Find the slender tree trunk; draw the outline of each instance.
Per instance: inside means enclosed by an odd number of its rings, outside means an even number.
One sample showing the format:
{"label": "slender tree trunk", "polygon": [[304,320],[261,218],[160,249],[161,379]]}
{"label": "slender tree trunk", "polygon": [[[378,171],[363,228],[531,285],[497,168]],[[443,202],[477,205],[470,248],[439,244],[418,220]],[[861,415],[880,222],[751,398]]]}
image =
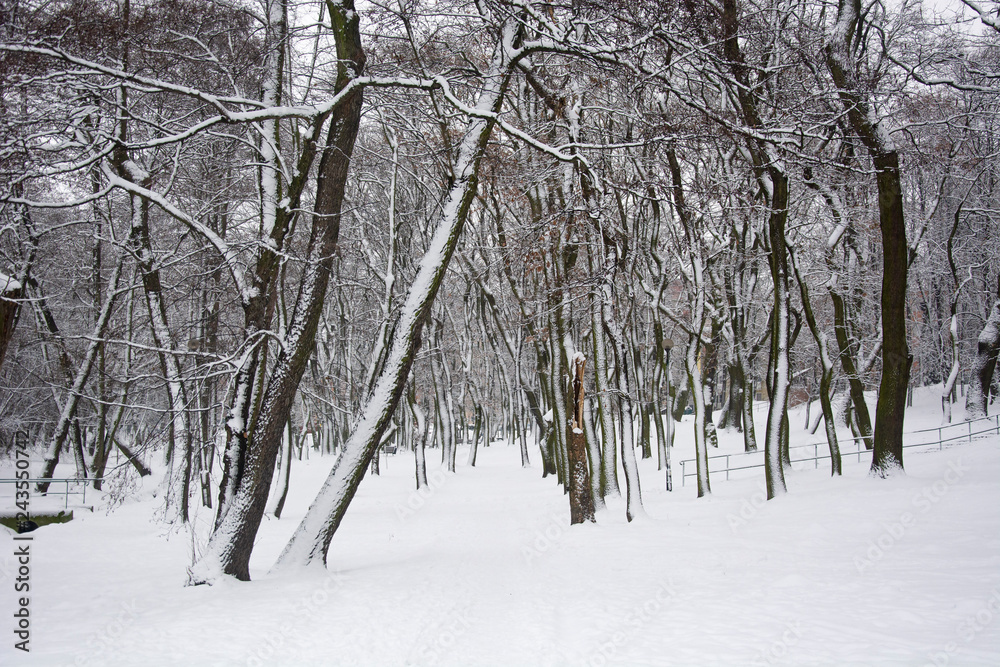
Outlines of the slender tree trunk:
{"label": "slender tree trunk", "polygon": [[[84,387],[93,369],[96,358],[116,301],[119,294],[118,285],[123,265],[119,262],[108,284],[108,294],[94,327],[94,331],[84,356],[73,378],[73,385],[66,395],[59,418],[53,431],[50,442],[45,454],[42,468],[39,478],[44,479],[51,479],[53,475],[71,426],[76,417],[76,412],[83,394]],[[45,481],[37,485],[37,492],[45,494],[49,485]]]}
{"label": "slender tree trunk", "polygon": [[273,514],[276,519],[280,519],[287,496],[290,484],[290,471],[292,459],[293,444],[292,429],[292,425],[288,421],[285,432],[286,447],[282,456],[283,462],[282,489],[275,505]]}
{"label": "slender tree trunk", "polygon": [[854,349],[848,338],[846,305],[842,297],[831,284],[830,293],[834,307],[834,330],[842,365],[849,384],[849,391],[850,399],[854,406],[854,421],[867,449],[873,449],[872,427],[868,408],[864,396],[864,386],[861,380],[855,359]]}
{"label": "slender tree trunk", "polygon": [[584,423],[588,457],[590,465],[589,470],[589,479],[595,511],[603,510],[606,506],[600,487],[601,457],[601,451],[599,442],[597,438],[592,409],[592,401],[589,397],[584,399]]}
{"label": "slender tree trunk", "polygon": [[785,226],[787,218],[788,188],[787,177],[776,169],[771,169],[770,173],[773,190],[768,226],[770,253],[769,261],[772,277],[774,297],[774,315],[772,319],[772,348],[774,352],[770,402],[765,439],[765,472],[768,500],[786,492],[782,460],[781,461],[782,426],[787,433],[787,403],[790,374],[789,361],[789,314],[788,267],[785,237]]}
{"label": "slender tree trunk", "polygon": [[694,407],[694,415],[695,455],[697,486],[697,494],[699,498],[711,494],[709,471],[708,467],[707,434],[703,427],[705,411],[704,393],[700,369],[697,360],[700,343],[698,336],[694,335],[690,337],[687,347],[686,356],[686,368],[690,393]]}

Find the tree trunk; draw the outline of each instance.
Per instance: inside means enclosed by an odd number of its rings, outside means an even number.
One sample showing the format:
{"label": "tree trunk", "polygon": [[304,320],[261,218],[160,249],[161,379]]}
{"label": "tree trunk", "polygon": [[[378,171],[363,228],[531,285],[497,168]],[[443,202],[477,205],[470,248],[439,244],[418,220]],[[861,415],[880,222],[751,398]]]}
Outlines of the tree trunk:
{"label": "tree trunk", "polygon": [[275,505],[273,514],[276,519],[280,519],[287,496],[290,484],[290,472],[292,457],[293,446],[292,425],[288,421],[285,431],[286,447],[282,455],[283,461],[282,489]]}
{"label": "tree trunk", "polygon": [[[265,506],[283,429],[288,419],[299,384],[313,350],[340,231],[340,220],[351,156],[360,123],[363,91],[359,88],[351,92],[342,104],[331,113],[327,137],[316,176],[316,193],[306,263],[287,334],[266,388],[258,419],[251,433],[243,473],[229,507],[200,560],[191,570],[191,583],[209,582],[221,573],[243,580],[249,580],[249,560]],[[365,57],[361,44],[358,18],[351,0],[343,0],[338,8],[329,2],[339,61],[336,89],[341,90],[364,69]],[[387,414],[363,462],[368,462],[388,422]],[[402,384],[393,392],[397,401]],[[359,481],[363,468],[355,473]]]}
{"label": "tree trunk", "polygon": [[883,272],[881,302],[882,328],[882,375],[879,390],[873,446],[872,474],[883,478],[903,470],[902,442],[906,397],[912,360],[906,338],[905,311],[909,258],[909,249],[907,244],[898,154],[890,136],[877,117],[871,95],[856,79],[857,70],[852,48],[856,31],[861,30],[860,0],[839,0],[837,18],[832,35],[826,46],[827,64],[852,127],[864,144],[870,155],[875,169],[883,259]]}
{"label": "tree trunk", "polygon": [[573,354],[572,397],[571,405],[573,410],[568,436],[567,451],[570,471],[569,486],[571,525],[586,522],[595,522],[595,508],[591,486],[591,481],[587,457],[587,445],[584,427],[584,373],[585,359],[581,353]]}
{"label": "tree trunk", "polygon": [[606,506],[600,487],[601,455],[601,448],[597,438],[592,409],[592,401],[588,396],[584,403],[584,423],[588,457],[590,465],[589,470],[589,478],[595,511],[604,510]]}
{"label": "tree trunk", "polygon": [[23,295],[23,288],[20,282],[0,272],[0,368],[1,370],[7,349],[12,338],[17,323],[20,310],[20,300]]}
{"label": "tree trunk", "polygon": [[834,330],[842,366],[848,381],[850,401],[854,404],[854,423],[857,427],[867,449],[873,449],[872,427],[868,408],[864,396],[864,386],[860,378],[855,358],[854,349],[848,339],[846,305],[842,296],[830,285],[830,293],[834,307]]}
{"label": "tree trunk", "polygon": [[[986,416],[988,412],[988,402],[994,373],[1000,348],[1000,297],[994,303],[989,316],[978,338],[977,345],[977,355],[972,366],[973,377],[967,397],[967,418],[974,419]],[[1000,285],[998,285],[998,296],[1000,296]],[[1000,275],[997,282],[1000,283]]]}
{"label": "tree trunk", "polygon": [[785,236],[785,226],[787,219],[788,187],[787,177],[776,169],[771,169],[770,174],[773,190],[770,214],[768,218],[768,234],[770,249],[769,263],[772,277],[774,297],[774,315],[772,319],[772,339],[773,361],[770,402],[765,437],[765,474],[768,500],[786,492],[781,453],[783,424],[787,424],[787,404],[790,373],[789,362],[789,315],[788,266]]}
{"label": "tree trunk", "polygon": [[700,370],[697,361],[699,342],[698,335],[693,335],[688,342],[686,357],[686,369],[695,416],[694,423],[697,494],[699,498],[711,494],[707,448],[707,433],[703,427],[705,410],[704,395]]}
{"label": "tree trunk", "polygon": [[[119,294],[118,285],[123,265],[119,262],[108,284],[108,294],[94,328],[94,332],[83,359],[73,378],[73,384],[67,394],[45,455],[42,469],[39,478],[44,479],[52,479],[63,446],[69,433],[69,429],[75,419],[77,408],[82,397],[85,384],[93,369],[96,358],[116,301]],[[49,485],[44,481],[37,485],[38,493],[45,493]]]}
{"label": "tree trunk", "polygon": [[[282,553],[276,566],[278,570],[325,560],[330,543],[357,489],[365,465],[374,452],[401,395],[420,341],[420,335],[457,244],[477,190],[479,165],[494,124],[492,117],[471,117],[458,151],[452,185],[443,200],[441,216],[401,310],[400,318],[394,330],[385,364],[375,383],[374,389],[366,401],[357,424],[318,495]],[[497,46],[489,73],[485,76],[477,108],[498,113],[514,63],[509,60],[518,31],[516,20],[510,19],[502,30],[502,43]],[[357,35],[357,14],[352,14],[353,33]]]}

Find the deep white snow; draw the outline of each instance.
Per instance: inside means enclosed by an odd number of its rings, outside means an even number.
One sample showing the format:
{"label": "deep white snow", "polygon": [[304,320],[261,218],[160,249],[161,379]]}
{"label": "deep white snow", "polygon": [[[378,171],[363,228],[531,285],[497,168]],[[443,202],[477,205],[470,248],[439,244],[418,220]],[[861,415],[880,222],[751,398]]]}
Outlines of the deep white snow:
{"label": "deep white snow", "polygon": [[[113,511],[99,498],[93,513],[80,509],[70,524],[42,527],[33,534],[31,568],[31,654],[13,651],[13,540],[4,528],[0,565],[0,614],[4,619],[0,660],[4,665],[596,665],[999,665],[1000,657],[1000,435],[905,454],[906,475],[884,480],[867,477],[868,464],[846,456],[843,479],[830,479],[827,462],[787,473],[789,494],[764,503],[762,468],[731,482],[714,473],[711,497],[696,499],[693,478],[682,488],[678,461],[693,455],[691,424],[678,425],[673,494],[666,493],[654,459],[639,461],[647,518],[626,524],[623,500],[611,500],[594,525],[569,526],[568,501],[552,479],[541,479],[536,449],[529,469],[521,469],[519,448],[499,442],[480,448],[476,467],[449,474],[437,466],[439,450],[428,450],[429,488],[413,491],[413,458],[409,451],[383,460],[381,477],[366,477],[330,549],[331,567],[275,577],[266,574],[325,478],[333,459],[317,458],[292,464],[292,487],[281,520],[265,519],[251,566],[255,582],[184,588],[193,547],[190,535],[156,522],[161,500],[151,497],[155,479]],[[927,388],[908,417],[908,430],[940,423],[939,389]],[[814,437],[801,430],[805,415],[792,411],[793,443],[822,441],[822,427]],[[720,432],[721,453],[741,450],[741,435]],[[211,519],[203,509],[196,518],[203,530]],[[9,506],[9,485],[0,491]]]}

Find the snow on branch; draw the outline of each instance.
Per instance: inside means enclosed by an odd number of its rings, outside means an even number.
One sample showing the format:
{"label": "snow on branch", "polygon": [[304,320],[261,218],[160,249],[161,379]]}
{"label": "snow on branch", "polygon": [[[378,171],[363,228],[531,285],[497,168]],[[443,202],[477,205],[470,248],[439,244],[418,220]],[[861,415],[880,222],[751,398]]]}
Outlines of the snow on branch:
{"label": "snow on branch", "polygon": [[219,253],[223,258],[244,302],[249,301],[252,295],[250,284],[246,280],[243,269],[239,261],[238,254],[222,237],[210,228],[194,219],[185,213],[159,193],[122,178],[113,172],[107,164],[102,164],[102,171],[108,182],[110,187],[116,187],[132,194],[145,198],[154,203],[167,213],[191,229],[204,237]]}

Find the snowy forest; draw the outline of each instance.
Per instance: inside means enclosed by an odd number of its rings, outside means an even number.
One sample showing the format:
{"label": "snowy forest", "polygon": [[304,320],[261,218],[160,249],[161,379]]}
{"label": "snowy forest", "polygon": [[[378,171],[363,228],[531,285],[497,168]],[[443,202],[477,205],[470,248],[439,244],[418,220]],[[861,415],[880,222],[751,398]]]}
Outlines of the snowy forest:
{"label": "snowy forest", "polygon": [[[835,488],[855,454],[869,483],[891,488],[909,469],[907,407],[923,396],[923,424],[971,423],[993,413],[1000,334],[1000,8],[996,1],[780,0],[437,0],[2,0],[0,17],[0,455],[12,471],[21,449],[31,458],[34,503],[60,478],[79,478],[115,512],[143,489],[155,496],[151,522],[189,543],[175,588],[248,579],[261,526],[282,519],[302,465],[323,470],[259,572],[281,575],[332,562],[331,547],[362,485],[405,466],[405,491],[435,489],[439,474],[462,476],[488,451],[504,447],[556,497],[572,525],[621,516],[625,531],[647,521],[646,497],[689,491],[704,503],[718,477],[709,461],[722,444],[764,455],[756,474],[766,500],[796,496],[787,480],[798,438],[819,440],[815,464]],[[673,442],[691,441],[693,464],[682,473]]]}

